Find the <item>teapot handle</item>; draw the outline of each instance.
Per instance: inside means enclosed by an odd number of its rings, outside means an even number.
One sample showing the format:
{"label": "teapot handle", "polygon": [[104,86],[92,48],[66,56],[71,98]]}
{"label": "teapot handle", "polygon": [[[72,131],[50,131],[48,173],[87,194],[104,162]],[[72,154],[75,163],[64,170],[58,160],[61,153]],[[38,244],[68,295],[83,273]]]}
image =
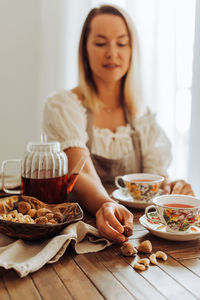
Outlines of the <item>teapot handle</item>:
{"label": "teapot handle", "polygon": [[7,193],[10,194],[20,194],[22,193],[21,190],[11,190],[6,188],[5,183],[5,166],[10,163],[20,163],[21,165],[21,159],[12,159],[8,160],[4,160],[2,163],[2,168],[1,166],[2,170],[1,168],[2,174],[1,173],[2,177],[2,190]]}

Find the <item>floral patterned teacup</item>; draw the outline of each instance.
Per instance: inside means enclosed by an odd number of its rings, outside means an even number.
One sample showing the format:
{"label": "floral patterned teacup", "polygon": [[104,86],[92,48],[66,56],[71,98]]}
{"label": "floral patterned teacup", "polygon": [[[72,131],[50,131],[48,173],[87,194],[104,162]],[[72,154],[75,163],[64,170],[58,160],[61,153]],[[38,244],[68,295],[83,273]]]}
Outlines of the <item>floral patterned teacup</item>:
{"label": "floral patterned teacup", "polygon": [[[164,181],[164,177],[155,174],[141,173],[132,173],[134,174],[129,174],[122,176],[117,176],[115,179],[115,185],[119,188],[126,194],[131,196],[136,201],[141,201],[148,202],[152,200],[152,198],[158,195],[160,184]],[[120,181],[122,181],[124,186],[120,185]]]}
{"label": "floral patterned teacup", "polygon": [[160,222],[166,226],[166,231],[170,232],[179,233],[185,233],[189,230],[191,226],[197,224],[200,220],[200,199],[192,196],[184,195],[178,195],[173,194],[169,195],[164,195],[156,197],[152,201],[154,205],[147,206],[145,210],[145,214],[148,220],[153,221],[148,211],[153,209],[156,210],[157,214],[159,218]]}

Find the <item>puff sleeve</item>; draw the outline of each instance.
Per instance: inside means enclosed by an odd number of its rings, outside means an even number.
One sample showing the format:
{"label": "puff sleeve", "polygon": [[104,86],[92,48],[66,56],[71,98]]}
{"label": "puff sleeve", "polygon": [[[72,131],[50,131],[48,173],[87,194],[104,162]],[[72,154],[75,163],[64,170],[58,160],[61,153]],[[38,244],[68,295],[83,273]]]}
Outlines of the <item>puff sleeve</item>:
{"label": "puff sleeve", "polygon": [[158,174],[165,177],[169,177],[168,176],[167,170],[170,164],[172,158],[171,153],[171,144],[168,138],[165,133],[162,129],[157,123],[155,119],[155,115],[151,114],[148,110],[148,113],[144,116],[139,119],[134,121],[134,126],[139,133],[140,137],[142,154],[143,166],[143,173],[151,173]]}
{"label": "puff sleeve", "polygon": [[45,104],[43,114],[43,122],[42,126],[44,131],[47,136],[49,141],[59,141],[63,150],[72,147],[78,147],[82,148],[87,149],[86,145],[88,138],[86,130],[87,122],[86,110],[77,96],[70,91],[60,90],[59,92],[52,95],[48,98]]}

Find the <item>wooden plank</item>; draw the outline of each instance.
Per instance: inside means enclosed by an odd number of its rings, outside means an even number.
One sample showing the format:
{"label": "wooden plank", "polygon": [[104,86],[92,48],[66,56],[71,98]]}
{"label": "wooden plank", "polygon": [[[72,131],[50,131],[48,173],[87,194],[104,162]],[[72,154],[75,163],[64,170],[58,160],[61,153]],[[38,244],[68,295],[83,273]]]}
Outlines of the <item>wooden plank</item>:
{"label": "wooden plank", "polygon": [[160,268],[169,274],[172,278],[178,282],[194,295],[199,299],[200,293],[200,278],[191,271],[185,267],[179,262],[172,258],[173,257],[168,256],[167,263],[168,264],[162,263],[160,263],[159,266]]}
{"label": "wooden plank", "polygon": [[24,278],[20,278],[13,270],[9,270],[3,277],[5,285],[12,300],[18,300],[27,299],[27,294],[29,300],[37,300],[41,299],[41,298],[30,277],[28,276],[27,276]]}
{"label": "wooden plank", "polygon": [[[122,263],[120,262],[119,257],[117,253],[113,254],[109,248],[110,251],[102,252],[104,260],[104,264],[108,267],[123,284],[125,286],[136,295],[136,292],[139,288],[147,290],[146,299],[155,299],[157,296],[160,299],[164,298],[161,295],[171,300],[175,295],[177,295],[176,299],[186,299],[184,300],[193,299],[197,299],[191,295],[184,287],[175,281],[165,272],[156,266],[151,266],[146,270],[142,272],[139,272],[133,269],[132,270],[132,275],[128,268],[123,267]],[[132,267],[139,258],[138,255],[134,257],[122,257],[126,263],[130,264]],[[138,275],[143,278],[137,279]],[[137,298],[141,298],[140,295],[137,295]],[[148,298],[150,294],[152,298]],[[142,257],[147,257],[147,255],[145,256],[143,255]],[[157,295],[160,293],[160,296]],[[143,280],[145,283],[144,285]]]}
{"label": "wooden plank", "polygon": [[108,300],[116,299],[119,300],[123,300],[136,299],[134,296],[130,294],[118,280],[114,277],[112,273],[110,273],[102,263],[101,261],[98,253],[89,253],[87,254],[74,256],[74,259],[83,271],[89,278],[104,297]]}
{"label": "wooden plank", "polygon": [[186,259],[184,260],[179,261],[182,263],[180,264],[182,264],[189,269],[194,273],[200,277],[200,259]]}
{"label": "wooden plank", "polygon": [[51,265],[45,265],[43,268],[38,271],[31,274],[31,276],[39,292],[43,299],[53,300],[58,299],[67,300],[72,299],[72,298],[69,292],[64,285]]}
{"label": "wooden plank", "polygon": [[96,289],[87,277],[80,269],[73,259],[69,256],[66,255],[62,258],[56,263],[53,266],[62,281],[70,292],[73,298],[77,299],[86,300],[102,300],[103,298],[99,292]]}
{"label": "wooden plank", "polygon": [[3,300],[9,300],[10,298],[8,293],[1,279],[0,281],[0,299]]}
{"label": "wooden plank", "polygon": [[198,247],[189,247],[191,248],[187,248],[170,250],[167,252],[174,257],[174,258],[178,260],[189,259],[200,258],[200,248]]}

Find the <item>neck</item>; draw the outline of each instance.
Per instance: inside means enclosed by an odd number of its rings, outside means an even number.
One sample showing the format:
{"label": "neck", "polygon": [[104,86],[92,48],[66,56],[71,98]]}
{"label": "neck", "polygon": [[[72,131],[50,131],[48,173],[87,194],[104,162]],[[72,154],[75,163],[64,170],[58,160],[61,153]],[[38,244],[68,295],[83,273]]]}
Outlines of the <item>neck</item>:
{"label": "neck", "polygon": [[116,82],[99,84],[97,81],[96,84],[98,92],[99,98],[105,105],[107,107],[111,109],[114,109],[120,106],[121,104],[121,81]]}

